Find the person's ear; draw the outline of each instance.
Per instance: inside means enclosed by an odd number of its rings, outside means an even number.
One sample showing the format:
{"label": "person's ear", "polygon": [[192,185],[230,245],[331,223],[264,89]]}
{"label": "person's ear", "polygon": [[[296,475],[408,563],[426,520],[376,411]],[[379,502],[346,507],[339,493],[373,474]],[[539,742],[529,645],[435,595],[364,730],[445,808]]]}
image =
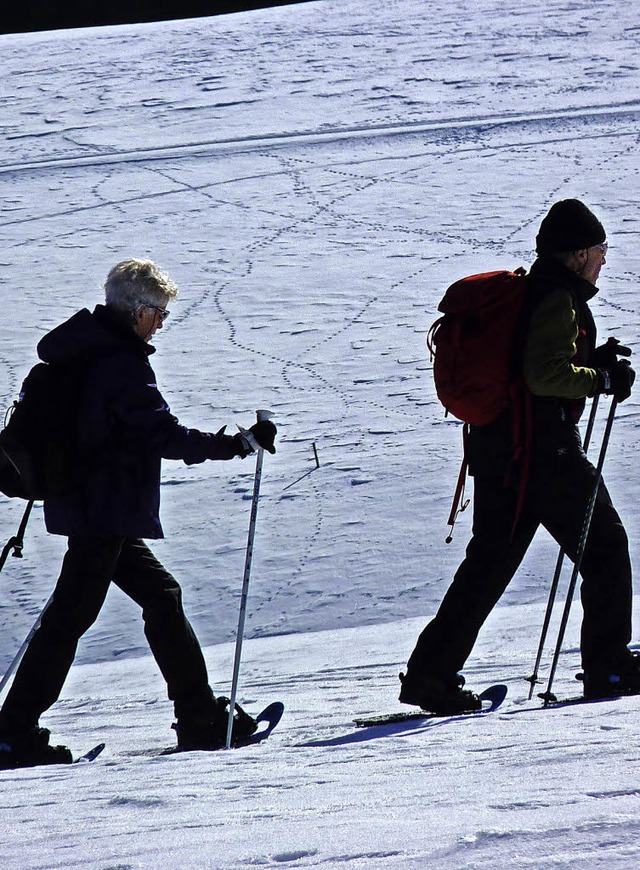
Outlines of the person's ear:
{"label": "person's ear", "polygon": [[587,263],[588,257],[588,249],[581,249],[574,252],[576,259],[577,264],[580,269]]}

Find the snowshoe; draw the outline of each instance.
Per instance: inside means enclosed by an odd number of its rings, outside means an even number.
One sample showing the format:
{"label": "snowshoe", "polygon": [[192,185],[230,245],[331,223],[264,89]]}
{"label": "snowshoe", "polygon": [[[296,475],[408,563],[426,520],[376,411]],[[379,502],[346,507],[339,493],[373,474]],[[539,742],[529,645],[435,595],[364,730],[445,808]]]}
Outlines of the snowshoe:
{"label": "snowshoe", "polygon": [[417,680],[411,678],[401,672],[400,679],[402,685],[399,699],[401,703],[416,706],[435,715],[453,715],[480,711],[483,705],[477,694],[463,688],[465,681],[461,674],[457,674],[450,678],[445,678],[424,676]]}
{"label": "snowshoe", "polygon": [[627,655],[613,667],[597,667],[585,669],[584,673],[577,677],[583,681],[584,700],[595,700],[640,694],[640,654],[629,650]]}
{"label": "snowshoe", "polygon": [[73,763],[72,752],[65,746],[59,745],[53,746],[49,744],[50,733],[48,729],[36,727],[25,735],[8,737],[4,736],[0,737],[0,769],[12,769],[44,765]]}
{"label": "snowshoe", "polygon": [[[178,742],[177,751],[205,750],[216,750],[224,747],[226,743],[230,699],[222,696],[215,699],[210,715],[204,715],[185,717],[179,717],[177,722],[172,726],[176,732]],[[231,743],[233,747],[244,742],[257,730],[257,722],[236,703],[235,708]]]}

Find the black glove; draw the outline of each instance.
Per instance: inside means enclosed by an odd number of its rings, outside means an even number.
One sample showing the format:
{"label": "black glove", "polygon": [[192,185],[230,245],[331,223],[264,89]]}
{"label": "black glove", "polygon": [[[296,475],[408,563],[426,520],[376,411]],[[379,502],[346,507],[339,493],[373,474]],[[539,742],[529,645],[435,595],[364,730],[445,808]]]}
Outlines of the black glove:
{"label": "black glove", "polygon": [[616,361],[608,370],[599,370],[600,386],[600,391],[610,395],[613,395],[618,402],[622,402],[630,396],[631,392],[631,388],[635,380],[635,372],[631,367],[629,361],[625,359]]}
{"label": "black glove", "polygon": [[269,420],[265,420],[255,423],[248,431],[253,437],[248,437],[248,433],[242,431],[233,436],[236,442],[238,456],[244,457],[256,451],[254,441],[261,448],[267,450],[270,454],[275,454],[276,450],[274,442],[277,431],[276,425]]}
{"label": "black glove", "polygon": [[618,339],[610,337],[606,343],[595,349],[592,355],[591,363],[594,368],[601,369],[608,369],[616,364],[618,356],[629,357],[632,353],[631,349],[625,346],[621,345]]}
{"label": "black glove", "polygon": [[271,420],[261,420],[249,428],[260,447],[272,454],[276,454],[276,449],[274,443],[277,432],[277,428]]}

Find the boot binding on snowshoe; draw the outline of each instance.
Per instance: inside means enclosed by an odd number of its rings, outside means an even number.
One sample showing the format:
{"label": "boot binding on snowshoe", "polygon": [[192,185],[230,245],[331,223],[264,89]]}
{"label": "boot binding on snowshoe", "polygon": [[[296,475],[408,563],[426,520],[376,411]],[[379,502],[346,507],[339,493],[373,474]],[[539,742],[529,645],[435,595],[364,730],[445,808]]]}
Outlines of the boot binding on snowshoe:
{"label": "boot binding on snowshoe", "polygon": [[407,675],[400,673],[400,679],[401,683],[400,702],[410,705],[417,706],[426,711],[436,715],[453,715],[476,712],[482,709],[481,701],[475,693],[463,689],[464,683],[464,678],[461,674],[457,674],[450,678],[428,677],[422,677],[418,680],[413,680]]}

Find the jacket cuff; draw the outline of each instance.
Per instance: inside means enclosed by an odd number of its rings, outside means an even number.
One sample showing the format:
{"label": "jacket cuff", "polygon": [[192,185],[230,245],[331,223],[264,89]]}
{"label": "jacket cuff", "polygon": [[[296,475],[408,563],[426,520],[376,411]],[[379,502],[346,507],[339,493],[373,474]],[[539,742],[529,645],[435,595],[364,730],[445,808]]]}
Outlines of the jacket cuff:
{"label": "jacket cuff", "polygon": [[597,392],[600,393],[610,394],[612,388],[611,377],[609,371],[602,369],[597,369],[598,379],[598,387]]}

